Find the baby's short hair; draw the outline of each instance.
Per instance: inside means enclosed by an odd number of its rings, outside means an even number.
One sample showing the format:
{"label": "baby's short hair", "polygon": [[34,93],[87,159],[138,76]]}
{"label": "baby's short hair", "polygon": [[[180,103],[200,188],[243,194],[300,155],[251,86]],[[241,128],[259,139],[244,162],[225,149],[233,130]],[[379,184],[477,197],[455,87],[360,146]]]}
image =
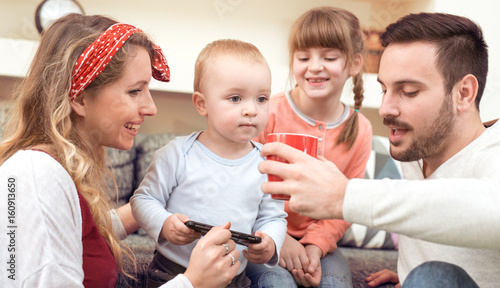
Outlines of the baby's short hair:
{"label": "baby's short hair", "polygon": [[218,56],[229,56],[227,55],[238,57],[242,60],[252,63],[265,63],[267,66],[267,62],[257,47],[252,44],[238,40],[230,39],[224,39],[220,40],[217,40],[206,45],[203,50],[199,54],[195,64],[194,79],[194,91],[200,91],[201,84],[203,80],[204,73],[205,73],[210,62],[215,60]]}

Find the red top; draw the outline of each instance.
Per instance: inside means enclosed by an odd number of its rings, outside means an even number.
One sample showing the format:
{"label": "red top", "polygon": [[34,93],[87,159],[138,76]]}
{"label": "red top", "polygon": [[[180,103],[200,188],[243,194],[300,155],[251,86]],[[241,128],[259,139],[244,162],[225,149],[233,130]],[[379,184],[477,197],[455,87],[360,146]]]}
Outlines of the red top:
{"label": "red top", "polygon": [[82,217],[82,233],[83,255],[84,287],[115,287],[118,275],[117,267],[115,259],[109,246],[100,233],[96,225],[86,201],[82,195],[78,191]]}
{"label": "red top", "polygon": [[[94,220],[87,202],[78,190],[77,190],[82,216],[82,235],[83,257],[84,287],[104,287],[115,287],[118,276],[118,272],[115,258],[109,246],[100,233]],[[43,152],[54,158],[57,161],[50,153],[40,149],[32,149],[30,150]]]}
{"label": "red top", "polygon": [[[294,103],[289,101],[289,94],[281,93],[270,97],[268,121],[264,130],[255,140],[265,144],[267,135],[271,133],[299,133],[318,137],[318,155],[324,156],[328,160],[334,163],[347,178],[364,178],[367,163],[371,153],[372,129],[369,120],[361,114],[358,115],[358,135],[351,149],[347,150],[345,142],[337,146],[336,142],[346,124],[346,118],[355,111],[350,107],[349,114],[335,123],[328,123],[308,118],[299,110]],[[288,214],[287,218],[287,234],[300,239],[300,243],[304,245],[313,244],[320,248],[323,253],[322,257],[337,248],[337,243],[342,237],[350,225],[342,219],[325,219],[319,220],[310,218],[291,210],[288,205],[288,201],[285,201],[285,210]]]}

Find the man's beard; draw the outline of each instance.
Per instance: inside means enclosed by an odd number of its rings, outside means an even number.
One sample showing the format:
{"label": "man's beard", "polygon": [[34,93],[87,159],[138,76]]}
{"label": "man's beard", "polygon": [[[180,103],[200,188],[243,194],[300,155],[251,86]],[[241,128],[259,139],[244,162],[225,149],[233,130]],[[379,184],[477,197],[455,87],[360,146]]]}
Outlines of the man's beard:
{"label": "man's beard", "polygon": [[[438,113],[437,118],[433,121],[433,125],[422,130],[426,133],[422,135],[415,135],[408,149],[396,154],[391,147],[399,147],[399,142],[391,143],[390,155],[396,160],[406,162],[419,160],[434,155],[443,142],[450,134],[453,128],[456,116],[453,112],[452,98],[451,95],[447,95]],[[392,125],[401,128],[411,130],[411,126],[405,123],[402,123],[392,118],[384,118],[384,125]],[[426,117],[423,114],[422,117]]]}

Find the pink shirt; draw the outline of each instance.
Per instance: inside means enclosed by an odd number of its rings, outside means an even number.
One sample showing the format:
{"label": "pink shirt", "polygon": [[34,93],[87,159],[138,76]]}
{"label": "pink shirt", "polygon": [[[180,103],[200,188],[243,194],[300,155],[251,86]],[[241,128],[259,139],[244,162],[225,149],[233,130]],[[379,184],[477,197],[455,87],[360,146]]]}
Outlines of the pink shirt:
{"label": "pink shirt", "polygon": [[[372,128],[368,119],[360,113],[358,116],[359,122],[358,136],[350,150],[346,151],[346,144],[336,145],[336,141],[342,131],[349,116],[354,110],[346,106],[344,113],[340,119],[333,123],[328,123],[314,120],[303,114],[295,105],[287,91],[271,97],[270,101],[268,122],[264,130],[255,140],[265,144],[266,135],[270,133],[277,133],[282,132],[308,134],[319,138],[318,153],[333,163],[349,178],[364,178],[366,165],[371,153]],[[341,239],[350,224],[342,220],[337,219],[317,220],[301,215],[289,209],[288,201],[285,201],[285,210],[288,214],[288,234],[299,239],[303,245],[314,244],[323,250],[323,256],[337,248],[337,241]]]}

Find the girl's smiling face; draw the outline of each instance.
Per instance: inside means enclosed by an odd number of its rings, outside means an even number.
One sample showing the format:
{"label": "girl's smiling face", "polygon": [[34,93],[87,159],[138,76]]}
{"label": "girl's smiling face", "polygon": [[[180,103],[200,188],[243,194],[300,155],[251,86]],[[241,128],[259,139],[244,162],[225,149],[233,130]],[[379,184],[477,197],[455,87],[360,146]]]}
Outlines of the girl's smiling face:
{"label": "girl's smiling face", "polygon": [[309,97],[313,98],[336,97],[340,98],[345,82],[352,73],[351,68],[346,66],[346,58],[342,52],[338,49],[328,48],[307,48],[309,49],[295,51],[293,57],[292,72],[298,85],[305,93]]}

